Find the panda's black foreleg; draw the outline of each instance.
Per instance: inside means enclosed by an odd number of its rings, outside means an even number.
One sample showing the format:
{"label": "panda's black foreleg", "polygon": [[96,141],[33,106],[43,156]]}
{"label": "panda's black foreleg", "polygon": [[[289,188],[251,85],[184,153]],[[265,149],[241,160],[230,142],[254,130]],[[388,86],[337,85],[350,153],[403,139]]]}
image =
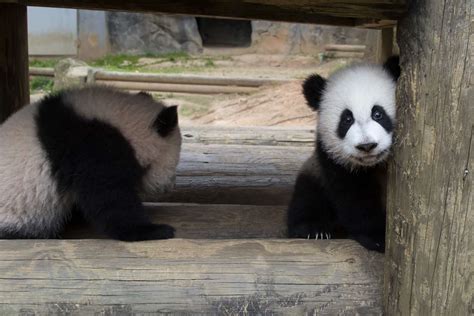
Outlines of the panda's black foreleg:
{"label": "panda's black foreleg", "polygon": [[347,231],[350,238],[355,240],[368,250],[378,251],[383,253],[385,250],[385,212],[379,209],[361,206],[355,208],[352,204],[352,207],[347,206],[346,208],[338,209],[339,216],[341,224]]}
{"label": "panda's black foreleg", "polygon": [[94,192],[91,190],[85,190],[78,193],[78,207],[86,220],[92,224],[98,230],[115,239],[126,241],[134,241],[172,238],[174,235],[174,230],[171,226],[154,224],[150,220],[146,214],[138,195],[135,193],[133,188],[127,188],[127,186],[113,187],[108,187],[101,190],[96,188]]}
{"label": "panda's black foreleg", "polygon": [[291,238],[324,239],[336,238],[334,228],[335,230],[336,215],[328,200],[323,193],[323,189],[316,179],[308,175],[300,174],[297,179],[291,202],[289,206],[287,215],[288,235]]}
{"label": "panda's black foreleg", "polygon": [[123,137],[119,131],[103,123],[96,121],[91,121],[77,131],[81,133],[71,138],[71,146],[65,148],[64,153],[57,162],[59,186],[73,193],[76,205],[86,220],[92,224],[100,231],[115,239],[127,241],[134,241],[170,238],[174,236],[174,230],[171,226],[153,224],[148,217],[140,200],[138,193],[143,177],[146,173],[146,167],[141,166],[135,156],[134,150],[128,141]]}

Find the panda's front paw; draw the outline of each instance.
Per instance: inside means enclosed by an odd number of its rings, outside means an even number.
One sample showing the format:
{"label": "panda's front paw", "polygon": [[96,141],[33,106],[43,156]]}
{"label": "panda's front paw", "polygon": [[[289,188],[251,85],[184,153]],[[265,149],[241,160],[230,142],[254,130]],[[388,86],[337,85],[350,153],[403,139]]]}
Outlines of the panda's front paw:
{"label": "panda's front paw", "polygon": [[314,223],[301,223],[294,225],[290,225],[288,228],[288,232],[289,238],[298,238],[322,240],[323,239],[331,239],[332,235],[330,230]]}

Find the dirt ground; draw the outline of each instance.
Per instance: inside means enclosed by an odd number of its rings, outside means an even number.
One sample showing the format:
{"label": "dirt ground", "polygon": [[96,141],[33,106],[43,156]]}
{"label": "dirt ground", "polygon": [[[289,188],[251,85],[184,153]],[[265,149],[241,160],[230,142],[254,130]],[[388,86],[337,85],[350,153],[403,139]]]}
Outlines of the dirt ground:
{"label": "dirt ground", "polygon": [[286,57],[282,56],[254,55],[243,55],[234,57],[230,60],[214,61],[216,66],[199,73],[216,76],[230,76],[252,78],[270,78],[287,79],[292,81],[279,85],[271,85],[262,87],[256,92],[249,94],[238,94],[205,96],[201,95],[156,94],[157,98],[161,99],[168,104],[177,104],[180,108],[180,116],[181,124],[194,125],[247,126],[315,126],[315,113],[308,108],[301,92],[301,81],[310,74],[315,73],[325,76],[350,62],[349,60],[336,59],[322,63],[313,57],[303,56]]}
{"label": "dirt ground", "polygon": [[[224,94],[212,95],[161,93],[153,93],[154,97],[170,105],[178,105],[180,113],[180,125],[254,126],[315,126],[315,113],[308,108],[301,92],[301,83],[309,74],[316,73],[325,76],[355,60],[343,59],[322,60],[317,56],[296,56],[244,54],[230,56],[223,55],[191,57],[162,60],[148,57],[139,58],[134,66],[140,66],[138,71],[209,75],[216,77],[235,77],[281,79],[288,81],[281,84],[264,86],[249,94]],[[45,92],[31,95],[31,101],[38,100]]]}

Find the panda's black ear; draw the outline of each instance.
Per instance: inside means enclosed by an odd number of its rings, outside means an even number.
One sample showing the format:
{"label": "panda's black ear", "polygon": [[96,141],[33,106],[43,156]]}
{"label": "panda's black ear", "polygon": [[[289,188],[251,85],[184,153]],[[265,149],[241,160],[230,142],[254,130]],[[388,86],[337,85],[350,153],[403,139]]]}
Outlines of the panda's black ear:
{"label": "panda's black ear", "polygon": [[315,74],[310,76],[304,81],[303,86],[303,93],[308,105],[314,110],[318,110],[323,93],[326,86],[326,79],[325,79],[318,75]]}
{"label": "panda's black ear", "polygon": [[157,116],[153,125],[154,127],[160,135],[160,136],[165,137],[171,133],[178,125],[178,117],[177,106],[171,106],[169,107],[165,107]]}
{"label": "panda's black ear", "polygon": [[392,56],[390,57],[389,57],[385,63],[384,62],[383,68],[393,77],[394,81],[397,81],[400,75],[401,71],[401,69],[399,65],[399,56]]}

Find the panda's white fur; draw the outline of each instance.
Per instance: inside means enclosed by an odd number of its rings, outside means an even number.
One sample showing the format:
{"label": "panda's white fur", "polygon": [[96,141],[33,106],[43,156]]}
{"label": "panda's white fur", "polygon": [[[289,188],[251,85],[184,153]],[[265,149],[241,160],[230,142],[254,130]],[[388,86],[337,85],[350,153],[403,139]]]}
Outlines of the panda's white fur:
{"label": "panda's white fur", "polygon": [[[24,107],[12,116],[0,126],[0,238],[7,237],[9,233],[14,236],[40,238],[55,236],[60,232],[66,220],[70,217],[72,208],[77,198],[72,191],[58,191],[58,184],[52,173],[50,161],[38,137],[38,127],[35,119],[38,114],[39,107],[43,100]],[[167,190],[174,185],[175,173],[180,154],[181,138],[178,126],[166,137],[162,137],[152,128],[153,122],[165,106],[144,94],[130,94],[103,87],[88,87],[83,89],[74,89],[62,93],[63,99],[79,117],[104,122],[119,130],[134,149],[136,158],[141,165],[148,168],[143,178],[143,187],[142,194],[153,194]]]}
{"label": "panda's white fur", "polygon": [[[372,65],[355,65],[338,71],[328,78],[324,92],[322,96],[318,113],[318,133],[325,149],[338,163],[349,165],[354,168],[361,166],[370,166],[385,160],[389,152],[392,142],[392,132],[387,131],[370,117],[372,108],[376,103],[382,107],[394,123],[395,121],[395,82],[390,74],[380,66]],[[335,132],[343,109],[348,109],[353,113],[355,122],[348,130],[346,135],[342,140]],[[355,149],[358,144],[371,142],[378,143],[377,147],[369,155]]]}
{"label": "panda's white fur", "polygon": [[50,165],[36,135],[36,125],[34,120],[37,110],[36,103],[25,107],[6,121],[0,128],[0,227],[9,231],[22,230],[27,235],[45,231],[44,235],[40,233],[37,237],[47,237],[50,231],[58,231],[69,216],[72,199],[71,195],[57,195],[55,182],[52,178]]}

